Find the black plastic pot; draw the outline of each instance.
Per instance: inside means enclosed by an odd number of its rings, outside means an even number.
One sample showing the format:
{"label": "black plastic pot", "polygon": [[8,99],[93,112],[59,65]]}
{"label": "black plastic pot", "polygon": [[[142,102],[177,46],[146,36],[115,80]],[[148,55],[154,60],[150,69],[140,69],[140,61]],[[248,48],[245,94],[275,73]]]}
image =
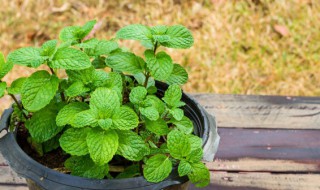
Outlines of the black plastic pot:
{"label": "black plastic pot", "polygon": [[[4,130],[8,131],[0,140],[0,151],[12,169],[21,176],[27,179],[28,185],[30,189],[61,190],[114,190],[118,189],[131,190],[154,190],[163,189],[174,185],[185,184],[188,180],[187,176],[179,177],[176,169],[172,171],[171,175],[165,180],[159,183],[152,183],[148,182],[142,177],[137,177],[125,179],[105,179],[101,180],[84,178],[61,173],[46,167],[37,162],[27,155],[20,147],[17,142],[15,132],[8,132],[10,117],[13,110],[11,108],[4,111],[0,121],[0,132]],[[193,121],[195,134],[202,138],[203,140],[204,155],[203,160],[208,161],[212,161],[219,142],[219,137],[217,133],[216,123],[214,117],[210,115],[197,103],[193,99],[184,93],[182,99],[187,104],[183,108],[187,117],[188,117]],[[158,91],[158,95],[161,97],[167,88],[167,85],[163,83],[157,83]]]}

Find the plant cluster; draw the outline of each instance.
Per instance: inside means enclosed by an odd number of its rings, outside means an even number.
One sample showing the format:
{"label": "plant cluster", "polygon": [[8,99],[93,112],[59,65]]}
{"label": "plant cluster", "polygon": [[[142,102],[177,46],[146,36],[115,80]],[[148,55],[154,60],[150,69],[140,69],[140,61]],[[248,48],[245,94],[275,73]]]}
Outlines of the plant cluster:
{"label": "plant cluster", "polygon": [[[37,68],[41,65],[47,65],[50,71],[44,70],[35,71],[31,76],[16,79],[9,88],[5,81],[0,81],[0,97],[4,95],[5,91],[15,100],[13,117],[14,121],[23,122],[30,135],[28,140],[37,151],[41,155],[61,147],[64,152],[70,156],[64,163],[66,169],[73,175],[96,179],[111,178],[125,178],[143,175],[148,182],[161,182],[169,176],[173,168],[177,167],[180,176],[187,175],[191,182],[200,187],[208,185],[210,178],[208,169],[201,161],[203,155],[202,144],[202,139],[193,134],[193,122],[185,116],[182,107],[186,104],[181,101],[182,93],[180,86],[188,81],[188,74],[182,66],[175,64],[169,55],[163,51],[157,52],[159,46],[182,49],[192,47],[193,39],[191,32],[182,25],[168,26],[163,25],[151,27],[138,24],[129,25],[119,30],[113,40],[99,40],[95,38],[84,40],[93,28],[97,21],[90,21],[82,26],[70,26],[63,29],[59,36],[60,40],[51,40],[44,43],[40,48],[34,47],[26,47],[15,50],[8,55],[6,63],[2,52],[0,56],[0,80],[12,69],[14,64]],[[140,41],[145,48],[144,59],[118,46],[117,39],[130,39]],[[130,163],[118,175],[110,174],[113,164],[125,159]],[[166,82],[169,86],[162,97],[158,96],[155,80]],[[57,74],[61,69],[65,70],[68,78],[58,78]],[[15,95],[21,95],[21,102],[17,101]]]}

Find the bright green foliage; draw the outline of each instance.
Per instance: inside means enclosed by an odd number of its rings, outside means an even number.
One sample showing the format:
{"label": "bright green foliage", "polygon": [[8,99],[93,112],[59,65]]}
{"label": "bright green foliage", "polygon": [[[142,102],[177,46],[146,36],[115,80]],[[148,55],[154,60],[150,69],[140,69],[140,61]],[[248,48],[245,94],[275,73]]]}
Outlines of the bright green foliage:
{"label": "bright green foliage", "polygon": [[202,140],[202,139],[194,135],[188,135],[188,137],[191,147],[191,151],[189,155],[185,158],[190,162],[195,163],[201,161],[202,157],[203,157]]}
{"label": "bright green foliage", "polygon": [[181,160],[179,164],[178,169],[179,176],[184,176],[191,172],[192,168],[192,166],[187,161],[183,160]]}
{"label": "bright green foliage", "polygon": [[61,31],[59,36],[60,40],[65,41],[63,42],[69,41],[76,42],[80,42],[83,38],[87,36],[93,28],[97,21],[93,20],[88,22],[83,26],[72,26],[66,27]]}
{"label": "bright green foliage", "polygon": [[148,119],[154,121],[158,119],[159,117],[159,113],[155,107],[145,107],[147,108],[140,107],[142,108],[139,108],[140,113]]}
{"label": "bright green foliage", "polygon": [[41,53],[40,51],[41,56],[50,56],[54,54],[55,52],[58,41],[56,40],[52,40],[45,42],[41,47]]}
{"label": "bright green foliage", "polygon": [[140,174],[140,169],[138,164],[135,164],[130,166],[126,168],[125,169],[125,170],[118,175],[117,176],[116,178],[118,179],[129,178],[137,176],[141,175]]}
{"label": "bright green foliage", "polygon": [[189,117],[183,116],[181,120],[172,119],[171,122],[182,132],[186,134],[191,134],[193,131],[193,125],[192,121],[188,118]]}
{"label": "bright green foliage", "polygon": [[4,56],[1,51],[0,53],[0,80],[12,69],[13,65],[13,63],[8,61],[6,64]]}
{"label": "bright green foliage", "polygon": [[177,130],[173,130],[168,134],[167,139],[167,145],[170,152],[171,156],[177,159],[181,159],[185,157],[190,154],[191,149],[191,145],[186,135],[183,133]]}
{"label": "bright green foliage", "polygon": [[4,96],[7,85],[6,82],[0,82],[0,98]]}
{"label": "bright green foliage", "polygon": [[61,148],[66,152],[72,155],[79,156],[85,155],[89,153],[87,144],[86,139],[87,135],[90,130],[89,128],[80,128],[82,129],[69,128],[69,129],[65,131],[62,135],[59,140]]}
{"label": "bright green foliage", "polygon": [[22,86],[21,93],[21,99],[24,106],[27,110],[32,111],[37,111],[48,105],[55,95],[57,90],[58,90],[59,80],[55,75],[50,75],[47,71],[41,70],[43,71],[38,71],[34,73],[28,78],[25,81]]}
{"label": "bright green foliage", "polygon": [[174,84],[182,85],[186,83],[188,80],[188,74],[184,68],[180,65],[178,64],[174,64],[173,67],[172,73],[170,75],[166,80],[166,81],[169,85]]}
{"label": "bright green foliage", "polygon": [[210,173],[208,169],[203,163],[199,162],[195,163],[193,163],[191,164],[192,170],[191,168],[191,173],[188,174],[188,177],[191,182],[195,184],[196,187],[204,187],[208,185],[209,185],[210,181]]}
{"label": "bright green foliage", "polygon": [[79,128],[87,126],[91,126],[94,127],[98,125],[98,123],[97,114],[96,114],[91,110],[85,110],[80,112],[75,115],[74,116],[70,123],[72,127]]}
{"label": "bright green foliage", "polygon": [[99,165],[103,165],[106,164],[112,159],[116,152],[118,148],[119,143],[118,142],[118,136],[115,130],[92,129],[88,134],[86,139],[88,147],[90,154],[90,156],[95,163]]}
{"label": "bright green foliage", "polygon": [[168,89],[167,89],[163,98],[164,102],[170,106],[173,107],[179,107],[184,105],[184,103],[180,101],[181,97],[182,97],[182,93],[181,89],[178,85],[174,84],[175,85],[170,85]]}
{"label": "bright green foliage", "polygon": [[75,82],[73,83],[67,88],[65,92],[66,92],[66,95],[70,97],[74,97],[82,94],[86,92],[90,91],[90,88],[86,87],[82,82]]}
{"label": "bright green foliage", "polygon": [[118,130],[120,131],[117,131],[119,139],[119,145],[118,149],[117,154],[121,155],[127,159],[133,161],[137,161],[142,160],[142,158],[150,153],[149,147],[147,145],[141,137],[137,134],[133,132],[128,130],[122,131]]}
{"label": "bright green foliage", "polygon": [[169,133],[169,129],[166,122],[162,119],[161,118],[155,121],[149,120],[147,119],[145,122],[146,128],[150,131],[158,135],[165,135]]}
{"label": "bright green foliage", "polygon": [[144,100],[147,94],[147,92],[146,88],[139,86],[134,88],[133,88],[130,93],[129,97],[130,101],[131,102],[138,105],[140,104],[140,102]]}
{"label": "bright green foliage", "polygon": [[139,122],[138,118],[136,114],[131,108],[127,107],[122,107],[118,109],[112,117],[113,124],[113,128],[123,130],[127,130],[135,128],[138,124]]}
{"label": "bright green foliage", "polygon": [[122,39],[128,39],[137,40],[141,41],[145,43],[151,43],[152,33],[151,35],[151,30],[146,26],[139,24],[132,24],[134,25],[129,25],[120,29],[116,34],[117,38]]}
{"label": "bright green foliage", "polygon": [[12,63],[29,67],[33,67],[36,68],[43,64],[48,57],[46,56],[42,56],[41,53],[42,50],[39,48],[29,47],[25,47],[16,50],[12,52],[8,55],[7,60],[10,63]]}
{"label": "bright green foliage", "polygon": [[144,176],[149,182],[153,182],[156,183],[161,181],[168,177],[171,172],[172,168],[172,164],[169,158],[169,157],[166,156],[162,154],[158,154],[154,156],[153,156],[147,160],[146,164],[143,171]]}
{"label": "bright green foliage", "polygon": [[118,71],[127,72],[134,74],[138,73],[142,71],[142,67],[140,63],[140,61],[138,57],[132,53],[126,52],[116,52],[107,57],[106,61],[106,65]]}
{"label": "bright green foliage", "polygon": [[184,114],[183,110],[179,108],[174,108],[168,111],[173,115],[171,116],[175,117],[173,118],[179,121],[180,120],[183,118]]}
{"label": "bright green foliage", "polygon": [[103,179],[106,173],[108,172],[109,168],[107,164],[101,166],[94,163],[90,157],[91,156],[85,155],[87,156],[73,156],[66,160],[65,164],[64,164],[66,168],[70,170],[72,175],[88,178],[101,179]]}
{"label": "bright green foliage", "polygon": [[13,94],[21,94],[22,87],[27,78],[26,77],[23,77],[19,78],[15,80],[11,83],[11,86],[7,89],[8,93]]}
{"label": "bright green foliage", "polygon": [[61,48],[57,50],[49,64],[51,68],[62,69],[77,70],[89,68],[91,65],[90,59],[89,58],[86,54],[79,50],[71,48]]}
{"label": "bright green foliage", "polygon": [[120,101],[118,96],[116,92],[112,90],[105,88],[98,88],[91,94],[90,105],[90,109],[97,114],[100,119],[110,118],[114,113],[120,106]]}
{"label": "bright green foliage", "polygon": [[88,104],[80,102],[75,102],[68,104],[61,109],[58,114],[56,118],[56,124],[59,126],[63,126],[71,123],[73,120],[76,114],[82,111],[89,109],[89,108]]}
{"label": "bright green foliage", "polygon": [[92,43],[91,42],[91,47],[84,47],[87,54],[87,55],[92,56],[108,55],[119,47],[117,43],[115,41],[97,40]]}
{"label": "bright green foliage", "polygon": [[173,65],[172,60],[170,56],[164,52],[160,52],[155,55],[154,54],[152,50],[146,50],[145,53],[146,61],[148,69],[151,71],[151,75],[157,80],[164,81],[169,77],[173,69]]}

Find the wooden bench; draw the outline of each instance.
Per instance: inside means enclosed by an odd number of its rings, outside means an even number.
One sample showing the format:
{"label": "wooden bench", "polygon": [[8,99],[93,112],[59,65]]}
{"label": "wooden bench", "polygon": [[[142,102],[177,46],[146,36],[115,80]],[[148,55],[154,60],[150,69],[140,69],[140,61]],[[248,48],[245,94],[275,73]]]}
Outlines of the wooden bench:
{"label": "wooden bench", "polygon": [[[286,189],[295,190],[307,190],[320,189],[320,97],[296,97],[262,96],[226,95],[202,94],[192,94],[209,112],[215,114],[219,128],[219,133],[221,137],[219,149],[214,162],[207,163],[211,173],[211,184],[206,189],[224,190],[228,189],[237,190],[259,190],[263,189],[282,190]],[[23,190],[27,189],[24,179],[19,178],[8,166],[0,155],[0,190]],[[195,189],[193,186],[189,189]]]}

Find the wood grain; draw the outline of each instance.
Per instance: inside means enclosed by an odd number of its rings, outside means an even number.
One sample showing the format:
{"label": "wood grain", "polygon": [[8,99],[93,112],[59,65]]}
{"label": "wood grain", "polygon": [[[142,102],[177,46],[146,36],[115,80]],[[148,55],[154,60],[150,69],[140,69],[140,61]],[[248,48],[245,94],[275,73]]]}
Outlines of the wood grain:
{"label": "wood grain", "polygon": [[218,127],[252,128],[267,128],[290,129],[320,129],[320,97],[306,97],[272,96],[239,95],[228,95],[206,94],[191,94],[208,112],[216,116]]}

